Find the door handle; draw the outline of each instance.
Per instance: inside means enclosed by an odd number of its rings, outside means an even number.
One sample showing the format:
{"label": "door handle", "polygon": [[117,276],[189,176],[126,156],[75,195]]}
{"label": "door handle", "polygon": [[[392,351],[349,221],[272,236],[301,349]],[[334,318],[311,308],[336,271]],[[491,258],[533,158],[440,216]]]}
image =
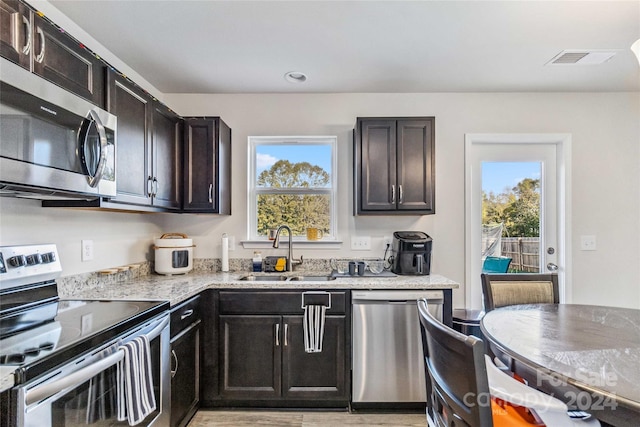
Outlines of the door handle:
{"label": "door handle", "polygon": [[403,204],[404,195],[403,194],[403,189],[402,185],[400,185],[398,186],[399,192],[399,204]]}
{"label": "door handle", "polygon": [[208,193],[208,197],[209,203],[213,203],[213,185],[212,182],[209,186]]}
{"label": "door handle", "polygon": [[394,204],[395,204],[396,197],[395,192],[395,186],[393,183],[391,186],[391,203]]}
{"label": "door handle", "polygon": [[280,345],[279,334],[280,329],[280,325],[278,322],[275,326],[275,345],[276,347]]}
{"label": "door handle", "polygon": [[558,271],[559,267],[555,264],[550,262],[550,263],[547,264],[547,270],[553,272]]}

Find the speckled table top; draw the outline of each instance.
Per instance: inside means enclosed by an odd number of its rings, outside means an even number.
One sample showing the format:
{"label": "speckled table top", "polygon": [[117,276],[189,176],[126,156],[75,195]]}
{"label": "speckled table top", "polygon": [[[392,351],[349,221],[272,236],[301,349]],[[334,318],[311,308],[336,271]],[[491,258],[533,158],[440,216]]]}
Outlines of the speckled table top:
{"label": "speckled table top", "polygon": [[[81,283],[67,284],[59,290],[61,299],[120,299],[143,300],[168,300],[173,306],[206,289],[328,289],[454,289],[459,287],[458,283],[443,276],[435,274],[426,276],[364,277],[338,277],[334,280],[326,281],[308,281],[300,282],[279,280],[275,281],[259,281],[260,276],[274,277],[274,274],[249,273],[191,272],[184,275],[165,276],[153,274],[126,281],[99,284],[91,287],[83,287]],[[255,281],[244,281],[239,278],[252,274],[257,276]],[[304,274],[321,275],[316,272]]]}
{"label": "speckled table top", "polygon": [[[640,415],[640,310],[612,307],[565,304],[537,304],[505,307],[488,312],[480,322],[486,338],[512,357],[541,372],[549,373],[559,380],[610,399],[614,403],[627,407]],[[608,404],[605,399],[600,404]]]}

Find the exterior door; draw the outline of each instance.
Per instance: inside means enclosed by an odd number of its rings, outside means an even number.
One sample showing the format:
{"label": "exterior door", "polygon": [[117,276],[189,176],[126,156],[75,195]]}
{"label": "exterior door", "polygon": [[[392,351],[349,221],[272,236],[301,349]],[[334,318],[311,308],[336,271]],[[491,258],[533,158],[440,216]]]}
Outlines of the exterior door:
{"label": "exterior door", "polygon": [[[565,184],[568,174],[565,160],[569,142],[568,135],[540,135],[519,134],[515,135],[467,135],[466,188],[467,209],[466,214],[466,308],[482,309],[482,294],[480,278],[487,255],[512,258],[509,272],[558,272],[560,285],[561,301],[564,301],[566,278],[567,274],[565,237],[568,232],[564,219],[566,192]],[[490,217],[494,219],[489,226],[499,222],[494,218],[504,218],[503,225],[505,229],[498,241],[490,241],[482,220],[490,209],[507,211]],[[483,224],[485,231],[483,240]]]}

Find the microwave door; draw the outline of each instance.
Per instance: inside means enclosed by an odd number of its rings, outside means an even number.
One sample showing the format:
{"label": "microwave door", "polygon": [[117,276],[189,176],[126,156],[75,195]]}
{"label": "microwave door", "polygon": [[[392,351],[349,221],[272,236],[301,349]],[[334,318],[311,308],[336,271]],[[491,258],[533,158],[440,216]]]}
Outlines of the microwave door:
{"label": "microwave door", "polygon": [[79,142],[79,148],[78,152],[80,157],[82,169],[86,176],[90,187],[96,188],[101,179],[106,168],[107,138],[105,129],[96,113],[92,109],[84,121],[78,136]]}

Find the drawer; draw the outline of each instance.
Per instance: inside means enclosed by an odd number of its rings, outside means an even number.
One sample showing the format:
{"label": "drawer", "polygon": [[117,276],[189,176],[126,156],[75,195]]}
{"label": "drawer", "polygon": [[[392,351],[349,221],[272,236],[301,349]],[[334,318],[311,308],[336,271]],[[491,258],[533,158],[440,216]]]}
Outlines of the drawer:
{"label": "drawer", "polygon": [[[275,291],[271,292],[267,291],[263,292],[241,291],[220,291],[220,314],[225,314],[229,315],[236,314],[303,314],[302,299],[305,292],[297,291]],[[325,291],[331,295],[331,308],[327,310],[326,314],[345,314],[347,305],[347,291]],[[316,294],[323,291],[309,291],[305,297],[308,303],[317,303],[327,299],[321,295]]]}
{"label": "drawer", "polygon": [[170,331],[171,337],[173,337],[193,323],[201,318],[200,307],[200,295],[190,299],[171,309]]}

